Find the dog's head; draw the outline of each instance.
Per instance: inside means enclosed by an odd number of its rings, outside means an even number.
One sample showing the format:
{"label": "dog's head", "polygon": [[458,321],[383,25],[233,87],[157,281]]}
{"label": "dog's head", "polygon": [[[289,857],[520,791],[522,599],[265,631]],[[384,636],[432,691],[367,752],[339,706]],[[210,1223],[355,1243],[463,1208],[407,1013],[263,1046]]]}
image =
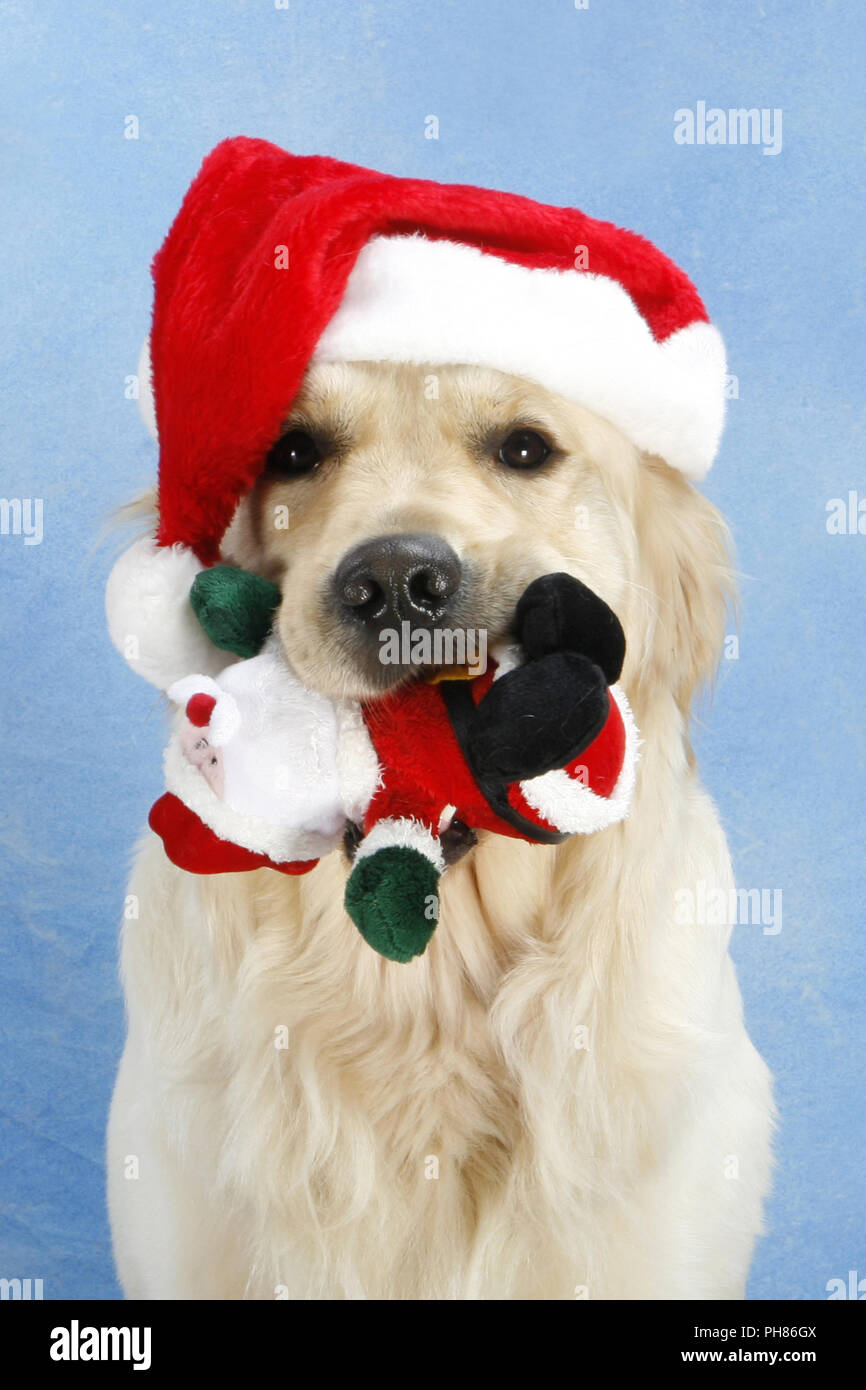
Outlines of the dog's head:
{"label": "dog's head", "polygon": [[721,648],[729,584],[725,527],[715,510],[677,471],[641,453],[611,424],[539,386],[485,367],[314,363],[271,451],[259,482],[240,508],[223,547],[231,558],[281,583],[279,632],[292,663],[307,685],[331,696],[370,696],[415,673],[410,665],[383,659],[383,636],[408,623],[411,632],[442,628],[483,634],[489,648],[506,639],[517,599],[528,583],[544,572],[567,570],[593,588],[619,615],[629,644],[625,680],[640,703],[642,693],[662,687],[685,709],[697,684],[711,673]]}

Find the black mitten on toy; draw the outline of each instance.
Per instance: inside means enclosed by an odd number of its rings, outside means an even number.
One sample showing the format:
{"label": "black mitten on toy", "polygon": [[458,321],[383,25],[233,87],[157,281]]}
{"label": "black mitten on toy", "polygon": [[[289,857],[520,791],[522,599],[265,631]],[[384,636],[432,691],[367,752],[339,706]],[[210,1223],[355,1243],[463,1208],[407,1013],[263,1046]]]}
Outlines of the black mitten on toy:
{"label": "black mitten on toy", "polygon": [[602,599],[578,579],[562,572],[541,576],[529,585],[518,602],[515,612],[514,631],[528,662],[555,651],[570,651],[582,654],[600,667],[609,686],[615,684],[621,673],[626,647],[624,632],[616,615]]}
{"label": "black mitten on toy", "polygon": [[527,779],[564,766],[577,757],[601,732],[609,713],[608,685],[617,682],[625,655],[625,636],[616,616],[604,601],[578,580],[563,572],[540,577],[527,587],[516,608],[512,632],[524,651],[525,664],[499,678],[480,702],[467,735],[465,752],[474,771],[509,782]]}
{"label": "black mitten on toy", "polygon": [[502,676],[482,699],[469,730],[465,752],[476,775],[494,776],[506,782],[521,781],[564,766],[578,756],[602,730],[610,709],[604,672],[589,659],[572,651],[552,652]]}

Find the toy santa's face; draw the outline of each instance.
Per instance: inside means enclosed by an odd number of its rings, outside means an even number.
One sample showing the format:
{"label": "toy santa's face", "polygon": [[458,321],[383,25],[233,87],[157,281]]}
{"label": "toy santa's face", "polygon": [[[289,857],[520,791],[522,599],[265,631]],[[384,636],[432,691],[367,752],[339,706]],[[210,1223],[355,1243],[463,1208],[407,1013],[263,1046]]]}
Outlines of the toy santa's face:
{"label": "toy santa's face", "polygon": [[224,555],[279,582],[285,596],[276,621],[281,642],[299,677],[311,689],[331,697],[372,698],[415,676],[462,667],[474,676],[507,639],[517,599],[533,578],[562,570],[582,579],[620,615],[628,633],[635,529],[625,507],[634,508],[640,455],[613,426],[531,382],[480,367],[320,363],[311,368],[258,484],[240,508],[222,547]]}
{"label": "toy santa's face", "polygon": [[187,719],[181,730],[181,746],[184,754],[188,761],[199,770],[216,795],[222,799],[225,794],[225,773],[222,750],[213,746],[209,739],[207,730],[196,726]]}

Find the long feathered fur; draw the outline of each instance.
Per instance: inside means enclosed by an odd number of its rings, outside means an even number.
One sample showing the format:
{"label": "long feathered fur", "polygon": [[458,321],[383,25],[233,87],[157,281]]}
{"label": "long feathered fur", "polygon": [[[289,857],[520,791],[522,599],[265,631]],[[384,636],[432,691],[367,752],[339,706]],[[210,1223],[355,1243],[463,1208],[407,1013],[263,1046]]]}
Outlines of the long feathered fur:
{"label": "long feathered fur", "polygon": [[[406,967],[383,961],[363,942],[341,909],[347,864],[335,853],[299,881],[267,872],[194,879],[171,866],[152,837],[142,845],[130,886],[141,915],[124,930],[123,965],[130,1031],[115,1094],[109,1136],[109,1194],[117,1262],[126,1293],[134,1297],[406,1299],[740,1298],[769,1178],[772,1102],[767,1071],[748,1039],[728,948],[730,925],[678,925],[672,907],[677,890],[702,881],[726,889],[733,883],[728,853],[715,810],[696,778],[688,736],[688,707],[721,650],[730,577],[724,526],[709,504],[660,462],[640,458],[608,427],[568,408],[603,486],[576,471],[564,494],[605,510],[591,543],[528,508],[538,562],[554,551],[615,600],[630,642],[624,678],[644,740],[636,800],[625,824],[551,848],[488,836],[444,877],[439,926],[425,956]],[[339,525],[363,526],[362,482],[343,476],[344,494],[301,502],[293,542],[299,555],[284,580],[294,593],[345,544]],[[327,379],[343,401],[358,392],[383,423],[406,414],[406,373],[394,404],[392,375],[360,369]],[[489,545],[491,589],[501,586],[494,541],[503,529],[490,504],[465,513],[463,547]],[[238,558],[271,574],[279,571],[253,516],[239,517],[233,534]],[[487,378],[463,372],[455,389],[477,406]],[[432,502],[449,537],[454,514],[442,492]],[[310,642],[311,670],[339,663]],[[312,629],[301,591],[292,618]],[[465,473],[455,483],[465,507],[473,486]],[[532,560],[519,549],[514,584]]]}

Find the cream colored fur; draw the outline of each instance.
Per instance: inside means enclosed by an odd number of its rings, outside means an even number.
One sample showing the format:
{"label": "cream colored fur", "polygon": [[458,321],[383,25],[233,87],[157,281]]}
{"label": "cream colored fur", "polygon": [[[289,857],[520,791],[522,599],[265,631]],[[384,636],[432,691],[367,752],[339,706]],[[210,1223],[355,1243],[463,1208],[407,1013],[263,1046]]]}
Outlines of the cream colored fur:
{"label": "cream colored fur", "polygon": [[[347,862],[336,852],[299,881],[268,871],[200,879],[173,868],[152,836],[142,844],[129,888],[140,909],[122,935],[129,1032],[112,1106],[108,1150],[109,1199],[117,1268],[129,1298],[472,1299],[741,1298],[769,1178],[772,1101],[767,1070],[748,1038],[728,946],[729,928],[675,924],[675,893],[698,883],[729,889],[732,869],[716,811],[697,779],[688,738],[689,705],[719,657],[730,585],[725,530],[711,504],[661,461],[640,456],[610,425],[528,383],[479,368],[315,366],[290,418],[335,437],[335,455],[311,479],[261,484],[238,514],[227,544],[233,558],[283,582],[280,633],[302,678],[328,695],[369,693],[321,596],[326,578],[350,546],[381,531],[432,530],[444,536],[476,574],[474,624],[501,638],[517,595],[537,573],[566,568],[593,586],[619,613],[629,642],[623,681],[644,739],[635,802],[627,822],[551,849],[489,835],[443,878],[441,921],[426,955],[406,966],[383,960],[366,945],[341,909]],[[505,474],[489,445],[512,420],[546,429],[562,455],[540,476]]]}

